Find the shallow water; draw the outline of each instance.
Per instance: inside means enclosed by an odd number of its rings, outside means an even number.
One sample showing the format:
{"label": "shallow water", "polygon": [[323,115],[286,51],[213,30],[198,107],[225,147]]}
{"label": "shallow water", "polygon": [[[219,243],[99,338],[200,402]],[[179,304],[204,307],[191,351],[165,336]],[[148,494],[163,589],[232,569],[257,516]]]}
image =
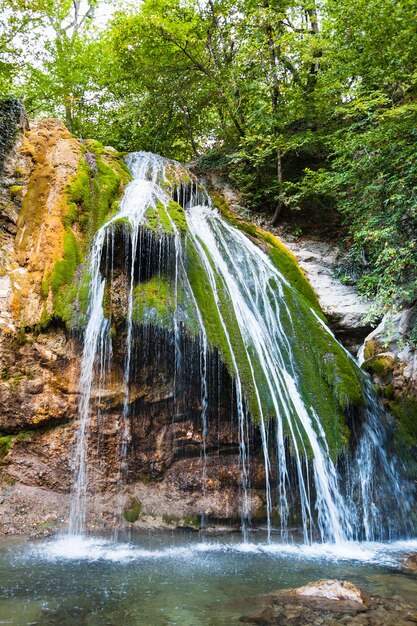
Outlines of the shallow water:
{"label": "shallow water", "polygon": [[207,538],[191,533],[138,533],[116,543],[105,538],[62,537],[40,542],[5,539],[0,544],[0,624],[56,626],[223,626],[237,624],[240,615],[251,611],[255,595],[300,585],[319,578],[341,578],[354,582],[367,592],[389,597],[398,596],[417,606],[417,577],[401,571],[401,561],[407,553],[417,552],[417,540],[390,544],[346,544],[341,547],[317,545],[313,546],[266,544],[259,534],[251,543],[242,544],[238,536],[225,535],[219,538]]}

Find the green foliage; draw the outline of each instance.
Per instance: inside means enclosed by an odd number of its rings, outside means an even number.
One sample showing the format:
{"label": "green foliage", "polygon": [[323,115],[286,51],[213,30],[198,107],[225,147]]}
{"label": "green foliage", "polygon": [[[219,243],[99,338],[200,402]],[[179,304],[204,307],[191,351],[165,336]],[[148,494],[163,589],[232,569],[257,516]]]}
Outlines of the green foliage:
{"label": "green foliage", "polygon": [[132,524],[136,522],[139,518],[142,511],[142,506],[140,502],[136,498],[132,498],[129,503],[124,510],[124,517],[127,522]]}
{"label": "green foliage", "polygon": [[358,287],[362,293],[375,299],[375,303],[370,312],[371,319],[376,319],[391,307],[413,303],[417,298],[417,284],[415,273],[417,262],[417,212],[413,189],[417,186],[417,165],[415,147],[416,138],[417,106],[413,104],[405,104],[392,109],[369,113],[367,118],[343,131],[342,135],[343,141],[338,142],[328,183],[337,199],[339,209],[345,217],[348,233],[347,242],[349,253],[360,273]]}
{"label": "green foliage", "polygon": [[0,458],[3,458],[7,454],[11,447],[12,446],[13,438],[10,434],[6,436],[1,436],[0,439]]}

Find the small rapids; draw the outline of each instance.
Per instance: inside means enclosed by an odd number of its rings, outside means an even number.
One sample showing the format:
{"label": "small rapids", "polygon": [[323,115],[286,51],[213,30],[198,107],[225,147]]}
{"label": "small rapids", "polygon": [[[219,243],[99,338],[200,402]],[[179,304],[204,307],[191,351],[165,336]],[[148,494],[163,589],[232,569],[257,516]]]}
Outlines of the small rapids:
{"label": "small rapids", "polygon": [[[245,544],[199,544],[178,549],[185,558],[205,550],[251,551],[304,558],[356,559],[367,561],[392,558],[407,545],[393,542],[383,548],[379,541],[397,539],[411,533],[408,517],[411,500],[410,487],[400,479],[395,462],[387,452],[383,413],[364,374],[340,346],[322,320],[268,256],[249,236],[229,224],[212,205],[206,190],[178,164],[152,154],[132,153],[127,160],[133,179],[126,190],[118,213],[96,232],[89,260],[90,292],[80,382],[79,427],[74,458],[75,476],[68,537],[44,545],[45,555],[51,558],[134,559],[173,556],[175,548],[153,552],[83,537],[88,516],[89,474],[89,435],[93,418],[92,395],[99,396],[112,369],[113,348],[110,316],[103,303],[119,255],[117,233],[124,228],[127,285],[124,344],[123,402],[117,424],[119,468],[117,487],[122,492],[128,476],[128,453],[132,439],[130,383],[134,364],[133,344],[138,321],[136,289],[155,277],[166,280],[173,295],[167,330],[174,337],[174,403],[177,399],[184,359],[182,336],[189,334],[198,345],[201,447],[203,462],[201,493],[206,489],[207,436],[210,399],[208,368],[210,351],[218,350],[231,376],[238,431],[242,527]],[[265,474],[265,506],[268,544],[252,544],[249,535],[250,523],[251,463],[255,448],[250,436],[254,423],[259,434]],[[362,400],[362,415],[355,444],[340,452],[343,412],[347,413],[348,403],[341,390],[342,365]],[[300,522],[304,545],[287,543],[294,515]],[[144,313],[141,323],[157,324],[155,309]],[[175,181],[169,173],[176,170],[188,176],[187,183]],[[317,366],[312,362],[319,341],[325,347]],[[278,530],[283,543],[271,544],[273,530]],[[323,388],[315,386],[321,369],[323,373]],[[171,207],[174,198],[184,217]]]}

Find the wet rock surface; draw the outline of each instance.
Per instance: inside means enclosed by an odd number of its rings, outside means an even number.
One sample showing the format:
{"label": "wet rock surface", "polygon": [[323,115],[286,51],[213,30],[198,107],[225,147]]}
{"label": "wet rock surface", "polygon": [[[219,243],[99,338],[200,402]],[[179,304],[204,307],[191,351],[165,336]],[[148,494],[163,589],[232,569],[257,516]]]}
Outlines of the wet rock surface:
{"label": "wet rock surface", "polygon": [[403,563],[403,564],[405,568],[417,573],[417,553],[408,557]]}
{"label": "wet rock surface", "polygon": [[251,624],[262,626],[310,626],[314,625],[335,626],[339,624],[369,626],[410,626],[417,623],[417,600],[415,605],[410,604],[398,597],[390,599],[374,595],[368,596],[353,584],[346,581],[328,580],[320,580],[296,589],[282,590],[253,599],[258,609],[251,614],[240,617],[240,623]]}
{"label": "wet rock surface", "polygon": [[[121,512],[132,499],[140,503],[140,515],[126,522],[139,528],[199,528],[202,516],[215,520],[215,526],[227,524],[230,529],[238,529],[242,502],[238,430],[231,406],[229,379],[215,358],[211,364],[213,378],[223,381],[219,396],[213,404],[215,411],[207,415],[206,458],[202,454],[201,398],[194,390],[200,386],[195,360],[189,359],[192,371],[183,371],[184,380],[179,382],[182,390],[174,396],[174,373],[171,366],[173,345],[170,336],[162,334],[158,340],[152,336],[148,346],[159,351],[158,372],[154,372],[155,362],[144,358],[141,366],[136,368],[131,382],[130,427],[126,474],[122,479],[124,487],[120,489],[120,416],[123,405],[123,336],[115,344],[114,373],[101,390],[92,393],[92,414],[101,416],[93,419],[88,435],[89,487],[89,528],[93,530],[111,529],[121,524]],[[7,534],[45,535],[66,528],[73,481],[73,452],[78,426],[78,383],[82,346],[76,337],[69,337],[62,328],[51,328],[45,333],[28,332],[19,340],[15,335],[1,334],[0,421],[0,532]],[[254,436],[255,447],[250,477],[253,491],[250,497],[250,507],[255,518],[264,519],[265,511],[264,492],[265,473],[260,444]]]}

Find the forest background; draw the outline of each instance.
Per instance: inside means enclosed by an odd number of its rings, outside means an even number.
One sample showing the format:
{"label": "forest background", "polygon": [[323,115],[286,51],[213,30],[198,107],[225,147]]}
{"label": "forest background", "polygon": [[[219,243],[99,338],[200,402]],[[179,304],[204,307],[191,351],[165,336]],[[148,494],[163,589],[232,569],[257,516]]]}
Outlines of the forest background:
{"label": "forest background", "polygon": [[[216,172],[230,180],[240,190],[246,210],[276,225],[293,219],[299,232],[315,228],[343,244],[343,260],[338,271],[343,282],[355,283],[362,294],[375,300],[369,316],[373,317],[417,302],[417,6],[414,0],[149,0],[142,2],[86,0],[0,0],[0,124],[7,113],[7,95],[21,97],[30,117],[59,116],[78,138],[94,138],[121,151],[148,150],[185,162],[192,161],[201,173]],[[411,339],[417,343],[417,327]]]}

